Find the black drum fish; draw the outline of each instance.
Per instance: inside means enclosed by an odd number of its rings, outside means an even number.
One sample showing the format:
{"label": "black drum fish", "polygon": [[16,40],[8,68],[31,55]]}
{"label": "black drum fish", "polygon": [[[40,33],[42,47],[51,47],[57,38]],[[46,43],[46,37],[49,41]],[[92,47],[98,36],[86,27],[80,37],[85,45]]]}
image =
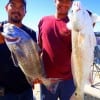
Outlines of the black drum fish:
{"label": "black drum fish", "polygon": [[5,37],[5,41],[7,45],[13,56],[12,57],[14,60],[14,62],[16,66],[18,65],[24,73],[26,76],[27,77],[28,77],[33,80],[33,81],[38,79],[39,80],[45,85],[48,89],[53,86],[53,87],[55,86],[56,88],[57,84],[58,82],[59,84],[59,79],[55,78],[56,79],[50,78],[46,78],[43,70],[43,66],[42,66],[40,58],[38,52],[38,47],[37,43],[33,41],[31,37],[24,31],[18,27],[12,24],[8,23],[6,24],[4,24],[4,32],[1,34]]}

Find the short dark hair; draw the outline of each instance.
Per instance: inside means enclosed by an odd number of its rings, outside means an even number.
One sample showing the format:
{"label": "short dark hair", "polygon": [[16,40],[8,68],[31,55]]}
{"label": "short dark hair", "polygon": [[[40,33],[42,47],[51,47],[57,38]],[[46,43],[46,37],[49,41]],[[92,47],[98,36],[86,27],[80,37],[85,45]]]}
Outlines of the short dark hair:
{"label": "short dark hair", "polygon": [[[20,0],[23,4],[25,7],[26,9],[26,0]],[[9,0],[8,4],[9,3],[13,1],[14,0]]]}

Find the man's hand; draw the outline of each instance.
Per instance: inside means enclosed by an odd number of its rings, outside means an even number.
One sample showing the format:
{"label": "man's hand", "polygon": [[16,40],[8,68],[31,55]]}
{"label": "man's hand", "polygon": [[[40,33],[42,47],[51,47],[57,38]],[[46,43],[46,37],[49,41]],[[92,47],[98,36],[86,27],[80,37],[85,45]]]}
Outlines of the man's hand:
{"label": "man's hand", "polygon": [[0,44],[4,43],[4,38],[1,34],[0,32]]}

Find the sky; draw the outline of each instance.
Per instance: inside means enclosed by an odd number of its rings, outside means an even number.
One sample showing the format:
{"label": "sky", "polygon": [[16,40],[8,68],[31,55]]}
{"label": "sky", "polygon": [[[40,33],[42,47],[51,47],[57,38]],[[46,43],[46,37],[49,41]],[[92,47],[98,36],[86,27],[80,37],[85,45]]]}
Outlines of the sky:
{"label": "sky", "polygon": [[[29,27],[35,30],[36,31],[38,31],[38,24],[40,19],[44,16],[51,15],[55,14],[55,5],[54,0],[26,0],[27,2],[27,12],[23,20],[23,23]],[[99,8],[100,4],[100,0],[80,0],[84,7],[89,10],[93,12],[94,13],[98,13],[96,14],[100,15],[100,6]],[[6,20],[7,20],[7,14],[5,8],[6,3],[7,5],[8,0],[0,0],[0,22]],[[95,31],[100,31],[100,24],[99,22],[95,25],[94,30]]]}

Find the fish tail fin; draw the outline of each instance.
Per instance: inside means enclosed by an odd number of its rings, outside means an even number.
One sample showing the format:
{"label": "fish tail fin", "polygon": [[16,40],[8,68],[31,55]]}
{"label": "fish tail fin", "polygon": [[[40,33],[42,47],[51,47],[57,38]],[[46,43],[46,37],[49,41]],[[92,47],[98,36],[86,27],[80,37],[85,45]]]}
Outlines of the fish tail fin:
{"label": "fish tail fin", "polygon": [[81,90],[76,88],[75,92],[74,93],[76,100],[84,100],[84,92]]}
{"label": "fish tail fin", "polygon": [[42,77],[41,81],[42,79],[42,84],[44,84],[47,89],[52,93],[54,94],[56,91],[60,81],[62,80],[58,78],[46,78]]}

